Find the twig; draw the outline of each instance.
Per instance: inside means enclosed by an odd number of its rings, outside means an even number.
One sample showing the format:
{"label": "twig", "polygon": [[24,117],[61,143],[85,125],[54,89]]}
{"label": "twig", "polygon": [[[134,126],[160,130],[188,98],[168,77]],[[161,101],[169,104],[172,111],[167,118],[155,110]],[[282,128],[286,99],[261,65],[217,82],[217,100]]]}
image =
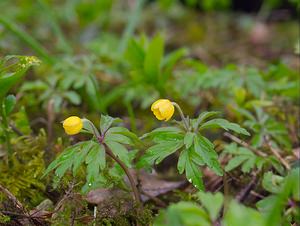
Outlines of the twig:
{"label": "twig", "polygon": [[264,139],[271,152],[275,155],[280,162],[284,165],[287,170],[290,170],[291,168],[291,167],[287,161],[283,158],[281,156],[279,153],[280,152],[273,147],[270,139],[269,136],[265,136]]}
{"label": "twig", "polygon": [[250,194],[261,199],[266,198],[264,196],[252,190],[251,192],[250,190]]}
{"label": "twig", "polygon": [[0,192],[4,193],[16,206],[19,209],[24,213],[25,213],[25,210],[23,206],[19,200],[8,190],[0,184]]}
{"label": "twig", "polygon": [[154,196],[153,196],[146,192],[142,190],[141,189],[141,194],[145,195],[146,196],[150,199],[154,201],[158,206],[166,208],[164,207],[167,207],[167,204],[160,199]]}
{"label": "twig", "polygon": [[24,135],[16,126],[11,123],[9,123],[10,128],[14,131],[17,135],[22,136]]}
{"label": "twig", "polygon": [[249,193],[253,188],[255,186],[256,180],[257,178],[256,173],[255,173],[252,179],[248,185],[240,191],[236,197],[236,199],[240,202],[241,202],[246,198]]}
{"label": "twig", "polygon": [[252,151],[256,154],[262,157],[267,157],[267,154],[264,153],[259,150],[258,150],[254,148],[250,145],[244,141],[233,135],[227,132],[225,132],[224,135],[226,137],[246,148],[250,149]]}

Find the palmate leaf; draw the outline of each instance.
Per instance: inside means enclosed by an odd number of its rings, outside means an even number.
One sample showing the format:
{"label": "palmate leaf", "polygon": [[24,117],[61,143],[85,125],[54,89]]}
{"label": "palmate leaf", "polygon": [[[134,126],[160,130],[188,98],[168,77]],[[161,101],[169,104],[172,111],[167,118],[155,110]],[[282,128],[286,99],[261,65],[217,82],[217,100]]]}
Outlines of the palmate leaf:
{"label": "palmate leaf", "polygon": [[204,123],[200,126],[200,130],[215,128],[222,128],[226,130],[226,131],[230,130],[239,134],[250,135],[247,131],[247,130],[243,128],[237,124],[236,123],[232,123],[224,119],[219,119],[213,119]]}
{"label": "palmate leaf", "polygon": [[72,160],[74,152],[77,150],[75,149],[79,147],[76,145],[77,146],[73,146],[66,149],[53,161],[51,162],[45,171],[42,177],[46,176],[48,174],[53,170],[63,163],[66,160]]}
{"label": "palmate leaf", "polygon": [[105,132],[111,127],[113,123],[122,121],[122,120],[118,118],[114,118],[110,116],[106,115],[101,115],[100,124],[100,128],[101,134],[107,133]]}
{"label": "palmate leaf", "polygon": [[137,135],[131,132],[126,128],[122,127],[111,127],[111,128],[107,130],[105,137],[105,141],[112,141],[117,142],[123,144],[131,145],[135,143],[140,143],[140,141]]}
{"label": "palmate leaf", "polygon": [[107,146],[109,147],[114,154],[115,155],[123,162],[124,162],[127,167],[131,167],[129,155],[127,148],[121,144],[117,142],[113,141],[106,141]]}
{"label": "palmate leaf", "polygon": [[185,167],[185,171],[186,177],[190,183],[192,183],[194,186],[200,190],[204,190],[204,186],[202,178],[202,174],[199,168],[190,158],[186,158]]}
{"label": "palmate leaf", "polygon": [[87,172],[86,179],[88,184],[92,184],[97,178],[99,175],[100,169],[104,169],[106,165],[105,152],[104,146],[102,145],[98,145],[97,143],[93,142],[94,143],[89,153],[86,157],[85,161],[87,165]]}
{"label": "palmate leaf", "polygon": [[163,159],[172,154],[182,147],[184,145],[183,140],[179,140],[181,141],[174,141],[172,142],[168,141],[162,142],[153,146],[149,148],[139,161],[137,165],[137,167],[141,168],[142,167],[151,165],[155,163],[156,164],[160,163]]}
{"label": "palmate leaf", "polygon": [[196,134],[191,132],[187,132],[184,137],[184,143],[187,149],[191,147],[194,141],[194,136],[196,136]]}
{"label": "palmate leaf", "polygon": [[179,129],[181,128],[175,127],[163,127],[155,129],[148,133],[147,133],[140,137],[140,139],[147,139],[145,138],[153,139],[155,137],[166,134],[181,134],[179,133],[183,134],[183,130]]}
{"label": "palmate leaf", "polygon": [[201,156],[205,164],[214,171],[217,175],[222,176],[223,174],[223,172],[218,160],[218,156],[214,149],[214,145],[206,138],[200,135],[194,138],[194,148],[196,153],[200,156]]}
{"label": "palmate leaf", "polygon": [[[200,190],[204,190],[204,185],[202,179],[202,174],[199,168],[199,166],[203,164],[201,157],[196,154],[193,149],[193,147],[189,148],[191,149],[184,149],[180,154],[179,159],[177,164],[177,168],[180,174],[181,174],[185,171],[186,176],[187,180]],[[200,162],[196,159],[198,158],[199,159],[200,157]]]}
{"label": "palmate leaf", "polygon": [[220,112],[215,111],[211,111],[209,112],[203,112],[199,115],[197,119],[193,119],[192,122],[192,126],[195,131],[197,130],[198,126],[202,124],[205,120],[211,117],[216,116],[220,114]]}

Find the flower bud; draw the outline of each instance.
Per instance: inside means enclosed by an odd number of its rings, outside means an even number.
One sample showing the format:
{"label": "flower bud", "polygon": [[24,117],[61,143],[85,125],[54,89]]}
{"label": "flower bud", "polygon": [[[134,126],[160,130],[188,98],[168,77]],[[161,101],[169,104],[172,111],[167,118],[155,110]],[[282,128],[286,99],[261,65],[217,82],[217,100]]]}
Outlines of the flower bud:
{"label": "flower bud", "polygon": [[83,127],[83,123],[82,119],[76,116],[73,116],[69,117],[63,121],[63,127],[65,131],[68,135],[74,135],[79,133]]}
{"label": "flower bud", "polygon": [[163,120],[167,121],[173,116],[174,112],[174,107],[171,101],[167,99],[159,99],[152,104],[151,109],[151,110],[158,120]]}

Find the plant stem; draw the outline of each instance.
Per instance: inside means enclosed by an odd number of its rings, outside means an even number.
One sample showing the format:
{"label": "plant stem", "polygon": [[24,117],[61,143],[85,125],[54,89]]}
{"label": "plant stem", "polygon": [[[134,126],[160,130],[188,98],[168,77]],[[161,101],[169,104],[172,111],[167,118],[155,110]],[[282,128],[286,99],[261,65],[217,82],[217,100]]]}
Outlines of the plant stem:
{"label": "plant stem", "polygon": [[6,144],[7,150],[7,161],[9,164],[10,157],[12,154],[12,148],[10,142],[9,126],[6,115],[5,109],[4,98],[0,103],[0,113],[2,124],[1,122],[2,126],[4,132]]}
{"label": "plant stem", "polygon": [[184,124],[187,131],[189,131],[189,123],[187,119],[186,117],[185,119],[185,117],[182,110],[179,105],[175,102],[172,102],[172,103],[177,109],[178,110]]}
{"label": "plant stem", "polygon": [[106,153],[109,156],[119,164],[124,171],[129,180],[130,184],[131,185],[134,196],[136,203],[140,206],[142,204],[140,199],[140,195],[133,177],[130,172],[126,165],[116,156],[113,153],[108,146],[104,143],[101,143],[104,145]]}

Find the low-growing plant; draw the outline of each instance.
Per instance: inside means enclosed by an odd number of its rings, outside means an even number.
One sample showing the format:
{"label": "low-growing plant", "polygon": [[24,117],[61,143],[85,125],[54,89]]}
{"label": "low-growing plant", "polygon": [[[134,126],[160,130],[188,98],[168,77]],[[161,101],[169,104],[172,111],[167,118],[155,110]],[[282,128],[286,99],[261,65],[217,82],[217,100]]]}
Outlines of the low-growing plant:
{"label": "low-growing plant", "polygon": [[223,171],[218,159],[218,155],[214,149],[214,145],[210,140],[205,137],[205,130],[221,128],[227,131],[232,131],[238,134],[249,135],[248,132],[237,124],[233,123],[221,118],[209,119],[217,116],[220,112],[203,112],[196,118],[190,118],[184,115],[179,105],[166,99],[160,99],[152,104],[151,110],[159,120],[164,120],[168,121],[172,116],[174,112],[174,108],[176,108],[180,114],[181,121],[175,121],[177,126],[164,127],[158,128],[148,133],[144,134],[141,138],[144,139],[148,139],[156,144],[148,149],[138,162],[137,166],[141,168],[154,164],[158,164],[168,156],[178,151],[180,153],[177,165],[178,172],[181,174],[185,172],[187,180],[200,190],[204,189],[201,172],[199,167],[203,166],[207,166],[219,176],[223,176]]}

